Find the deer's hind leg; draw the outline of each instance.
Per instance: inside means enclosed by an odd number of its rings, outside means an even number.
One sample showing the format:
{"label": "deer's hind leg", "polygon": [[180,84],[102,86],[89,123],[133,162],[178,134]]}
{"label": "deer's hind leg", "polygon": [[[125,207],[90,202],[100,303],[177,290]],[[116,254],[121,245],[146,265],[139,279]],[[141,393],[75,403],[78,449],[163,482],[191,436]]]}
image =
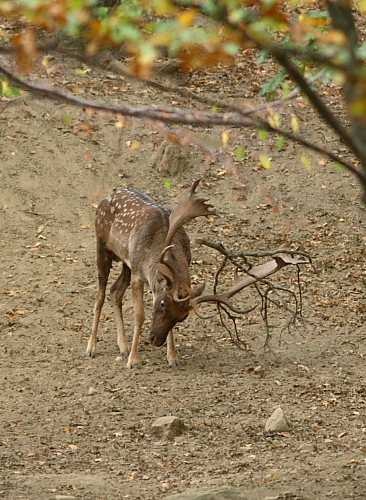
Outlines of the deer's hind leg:
{"label": "deer's hind leg", "polygon": [[115,282],[111,288],[112,299],[115,316],[117,331],[117,344],[120,350],[120,353],[124,356],[129,356],[129,351],[128,344],[124,326],[122,311],[122,302],[123,296],[126,290],[131,282],[131,271],[127,265],[123,264],[122,270],[120,275]]}
{"label": "deer's hind leg", "polygon": [[91,335],[89,339],[87,348],[86,355],[93,358],[95,354],[97,339],[97,334],[99,321],[102,309],[105,299],[106,288],[114,254],[105,249],[105,244],[101,241],[97,241],[97,256],[98,278],[99,283],[94,309],[94,317]]}

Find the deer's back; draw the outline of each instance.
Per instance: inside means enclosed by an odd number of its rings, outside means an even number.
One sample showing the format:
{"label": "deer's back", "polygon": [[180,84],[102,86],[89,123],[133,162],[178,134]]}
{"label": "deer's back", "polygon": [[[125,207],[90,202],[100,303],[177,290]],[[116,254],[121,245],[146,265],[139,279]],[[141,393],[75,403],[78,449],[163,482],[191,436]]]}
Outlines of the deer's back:
{"label": "deer's back", "polygon": [[[115,192],[103,200],[98,207],[96,217],[96,227],[97,239],[102,241],[108,250],[112,251],[116,258],[125,262],[131,267],[131,259],[135,256],[139,259],[148,259],[153,252],[158,256],[164,247],[165,238],[169,227],[169,219],[170,211],[161,206],[148,196],[133,189],[126,189]],[[190,261],[190,243],[185,231],[182,227],[177,233],[173,241],[178,253],[183,253],[188,262]]]}

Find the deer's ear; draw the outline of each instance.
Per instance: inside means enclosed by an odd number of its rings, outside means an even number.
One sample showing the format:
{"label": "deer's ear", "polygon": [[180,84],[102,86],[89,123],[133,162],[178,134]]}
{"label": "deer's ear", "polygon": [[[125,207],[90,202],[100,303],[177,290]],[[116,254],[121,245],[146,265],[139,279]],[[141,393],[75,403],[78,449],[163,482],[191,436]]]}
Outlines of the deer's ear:
{"label": "deer's ear", "polygon": [[163,272],[159,272],[158,275],[157,279],[160,285],[167,289],[167,290],[171,290],[173,287],[173,281],[168,274],[166,274]]}
{"label": "deer's ear", "polygon": [[200,284],[195,290],[191,290],[191,299],[199,297],[203,292],[205,288],[205,283]]}

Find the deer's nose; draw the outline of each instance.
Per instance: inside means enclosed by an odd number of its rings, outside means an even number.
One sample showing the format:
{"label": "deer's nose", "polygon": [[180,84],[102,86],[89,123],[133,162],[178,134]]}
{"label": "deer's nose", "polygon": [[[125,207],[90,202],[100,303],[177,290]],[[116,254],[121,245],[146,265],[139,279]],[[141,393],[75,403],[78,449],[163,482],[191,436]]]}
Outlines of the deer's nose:
{"label": "deer's nose", "polygon": [[165,342],[166,339],[162,339],[155,335],[151,335],[150,338],[151,344],[157,347],[161,347]]}

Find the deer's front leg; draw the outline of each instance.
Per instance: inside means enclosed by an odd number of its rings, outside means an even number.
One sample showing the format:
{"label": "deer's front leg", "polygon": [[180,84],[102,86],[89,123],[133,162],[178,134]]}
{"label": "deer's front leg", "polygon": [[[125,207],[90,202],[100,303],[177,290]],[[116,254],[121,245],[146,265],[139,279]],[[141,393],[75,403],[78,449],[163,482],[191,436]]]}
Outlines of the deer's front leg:
{"label": "deer's front leg", "polygon": [[174,340],[173,331],[171,330],[168,335],[167,340],[167,359],[170,367],[175,368],[178,366],[179,362],[175,347]]}
{"label": "deer's front leg", "polygon": [[116,322],[117,332],[117,344],[123,357],[129,355],[129,350],[124,325],[122,311],[122,301],[124,294],[126,290],[130,284],[131,276],[131,272],[127,265],[123,264],[122,272],[112,287],[111,291]]}
{"label": "deer's front leg", "polygon": [[133,279],[131,282],[132,293],[134,305],[134,332],[131,350],[130,353],[127,364],[127,368],[138,368],[138,358],[137,353],[138,349],[138,345],[141,329],[145,318],[143,300],[143,295],[144,287],[143,283],[139,280]]}

